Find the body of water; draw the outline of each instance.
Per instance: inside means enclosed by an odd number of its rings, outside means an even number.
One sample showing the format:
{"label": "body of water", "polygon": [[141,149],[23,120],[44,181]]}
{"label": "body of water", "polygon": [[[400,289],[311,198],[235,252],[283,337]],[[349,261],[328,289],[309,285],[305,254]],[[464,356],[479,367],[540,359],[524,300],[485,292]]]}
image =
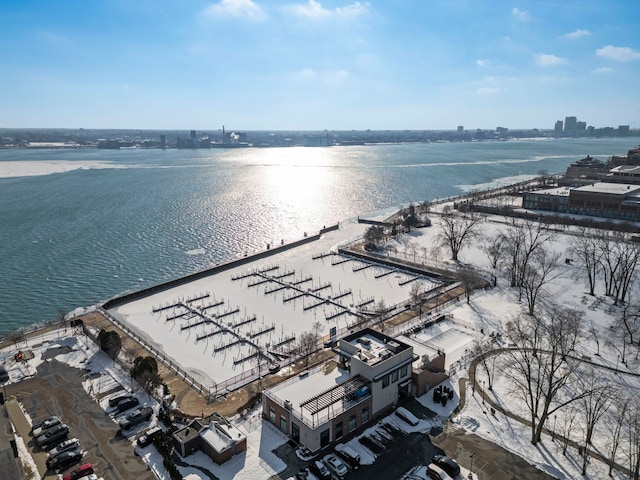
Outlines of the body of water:
{"label": "body of water", "polygon": [[0,333],[56,319],[73,308],[103,301],[118,294],[150,286],[281,242],[300,239],[305,232],[314,233],[324,226],[349,219],[393,210],[411,203],[458,195],[496,180],[534,175],[543,170],[553,173],[564,171],[571,162],[589,155],[605,160],[613,154],[624,154],[638,143],[636,138],[613,139],[570,139],[497,142],[378,145],[317,148],[287,148],[216,150],[0,150]]}

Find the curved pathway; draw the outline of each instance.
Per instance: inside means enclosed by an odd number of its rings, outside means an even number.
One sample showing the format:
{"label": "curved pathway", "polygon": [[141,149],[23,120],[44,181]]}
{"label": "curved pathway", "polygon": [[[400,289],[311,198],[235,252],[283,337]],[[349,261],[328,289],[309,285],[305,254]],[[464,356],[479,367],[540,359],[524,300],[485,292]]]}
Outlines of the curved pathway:
{"label": "curved pathway", "polygon": [[[496,411],[501,413],[512,419],[530,427],[532,422],[517,415],[497,404],[480,386],[476,379],[476,368],[483,358],[481,355],[472,360],[469,366],[469,378],[459,378],[459,391],[460,401],[458,406],[453,413],[455,415],[461,413],[466,403],[466,383],[470,382],[474,390],[479,394],[483,401]],[[640,377],[640,373],[632,372],[618,368],[614,368],[589,360],[573,356],[569,356],[571,359],[600,368],[622,374],[636,377]],[[583,448],[582,444],[562,436],[545,427],[542,432],[560,440],[577,449]],[[510,351],[516,350],[516,347],[506,347],[488,351],[484,353],[484,359]],[[589,456],[609,465],[609,459],[594,450],[586,448]],[[614,462],[613,467],[617,470],[627,475],[631,473],[626,467]]]}

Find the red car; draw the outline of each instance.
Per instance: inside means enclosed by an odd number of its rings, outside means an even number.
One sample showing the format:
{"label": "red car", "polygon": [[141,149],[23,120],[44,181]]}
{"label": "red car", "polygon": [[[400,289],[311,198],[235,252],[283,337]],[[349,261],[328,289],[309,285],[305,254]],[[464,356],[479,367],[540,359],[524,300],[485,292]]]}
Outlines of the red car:
{"label": "red car", "polygon": [[89,463],[80,466],[71,472],[68,473],[63,476],[63,480],[75,480],[88,475],[94,473],[93,465]]}

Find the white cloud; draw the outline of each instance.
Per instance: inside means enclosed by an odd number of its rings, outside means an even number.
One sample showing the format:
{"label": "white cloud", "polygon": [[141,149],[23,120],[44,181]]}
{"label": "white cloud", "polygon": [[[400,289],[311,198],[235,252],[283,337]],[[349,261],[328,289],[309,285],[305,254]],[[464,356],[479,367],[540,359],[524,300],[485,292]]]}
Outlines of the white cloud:
{"label": "white cloud", "polygon": [[583,29],[579,29],[565,35],[562,37],[569,39],[577,39],[584,36],[588,36],[591,35],[591,32],[587,30]]}
{"label": "white cloud", "polygon": [[536,54],[535,57],[535,62],[538,66],[545,67],[550,67],[562,65],[567,63],[567,59],[562,57],[557,56],[552,54]]}
{"label": "white cloud", "polygon": [[625,62],[637,60],[640,60],[640,53],[628,47],[616,47],[609,45],[602,48],[596,50],[596,54],[601,57],[611,60]]}
{"label": "white cloud", "polygon": [[526,22],[530,20],[531,20],[531,16],[528,11],[521,10],[515,7],[512,10],[512,16],[521,21]]}
{"label": "white cloud", "polygon": [[476,90],[476,93],[480,95],[492,95],[496,94],[500,92],[500,88],[490,87],[481,87]]}
{"label": "white cloud", "polygon": [[296,15],[302,17],[315,19],[336,18],[351,18],[359,16],[368,12],[371,5],[367,2],[362,3],[358,1],[351,4],[333,9],[324,8],[320,2],[315,0],[309,0],[307,4],[300,4],[288,6],[288,9]]}
{"label": "white cloud", "polygon": [[317,81],[324,84],[335,85],[339,84],[350,77],[349,72],[343,69],[318,71],[310,68],[305,68],[293,74],[295,79],[306,82],[309,81]]}
{"label": "white cloud", "polygon": [[479,59],[475,62],[477,66],[482,67],[486,67],[488,64],[489,63],[485,60]]}
{"label": "white cloud", "polygon": [[261,6],[251,0],[221,0],[220,2],[207,6],[204,11],[205,15],[215,17],[225,17],[242,18],[254,21],[259,21],[265,19],[266,15]]}
{"label": "white cloud", "polygon": [[589,73],[596,74],[605,74],[612,73],[615,71],[611,68],[607,67],[600,67],[595,69],[594,69]]}

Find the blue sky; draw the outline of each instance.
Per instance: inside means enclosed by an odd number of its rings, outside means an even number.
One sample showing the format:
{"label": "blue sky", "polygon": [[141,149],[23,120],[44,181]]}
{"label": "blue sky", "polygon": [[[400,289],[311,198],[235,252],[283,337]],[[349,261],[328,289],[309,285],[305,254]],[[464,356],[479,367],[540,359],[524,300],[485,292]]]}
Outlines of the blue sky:
{"label": "blue sky", "polygon": [[236,129],[454,129],[458,124],[468,128],[553,128],[554,121],[572,115],[597,127],[627,124],[640,129],[640,7],[637,0],[555,0],[551,1],[411,0],[362,1],[344,0],[223,0],[210,2],[191,0],[3,0],[0,4],[0,127],[132,128],[141,129],[216,129],[224,125]]}

